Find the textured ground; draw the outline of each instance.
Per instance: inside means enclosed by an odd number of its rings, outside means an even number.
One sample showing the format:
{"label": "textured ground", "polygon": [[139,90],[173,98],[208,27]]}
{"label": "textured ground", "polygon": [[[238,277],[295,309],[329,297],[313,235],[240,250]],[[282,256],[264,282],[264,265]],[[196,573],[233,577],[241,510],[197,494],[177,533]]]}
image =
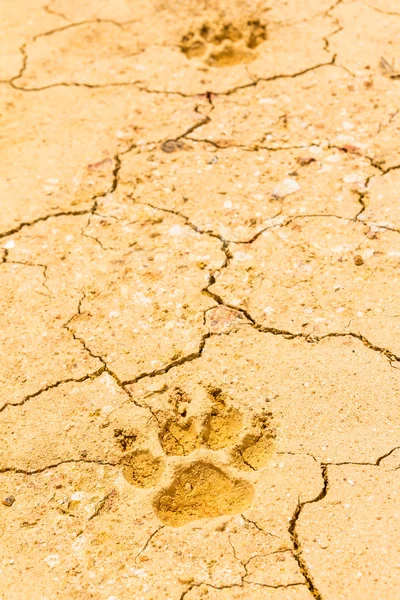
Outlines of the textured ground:
{"label": "textured ground", "polygon": [[400,7],[397,0],[101,0],[3,0],[0,4],[1,53],[0,58],[0,286],[0,414],[0,597],[9,600],[201,600],[354,600],[398,598],[400,580],[400,267]]}

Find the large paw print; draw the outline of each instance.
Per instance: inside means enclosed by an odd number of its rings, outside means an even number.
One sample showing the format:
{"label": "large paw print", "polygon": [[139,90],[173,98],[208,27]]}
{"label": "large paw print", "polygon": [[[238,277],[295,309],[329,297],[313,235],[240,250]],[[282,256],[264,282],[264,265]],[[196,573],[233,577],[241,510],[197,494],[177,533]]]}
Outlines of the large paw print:
{"label": "large paw print", "polygon": [[229,474],[224,467],[216,466],[217,459],[232,470],[255,471],[266,465],[274,449],[275,431],[272,424],[272,414],[266,410],[244,415],[221,389],[211,387],[192,397],[180,388],[170,391],[162,401],[157,400],[152,410],[158,425],[158,437],[161,449],[160,456],[154,456],[149,450],[135,449],[134,436],[128,437],[128,445],[122,432],[116,431],[116,440],[124,451],[123,474],[130,484],[144,488],[152,488],[157,486],[163,474],[167,460],[175,461],[173,481],[157,490],[152,504],[160,520],[167,525],[180,526],[194,520],[239,513],[251,504],[253,496],[253,485],[248,480]]}
{"label": "large paw print", "polygon": [[255,48],[267,39],[266,26],[258,20],[249,20],[243,23],[235,24],[231,22],[213,23],[205,23],[196,31],[191,31],[182,38],[180,47],[182,52],[189,58],[201,58],[208,66],[223,67],[252,62],[257,56]]}

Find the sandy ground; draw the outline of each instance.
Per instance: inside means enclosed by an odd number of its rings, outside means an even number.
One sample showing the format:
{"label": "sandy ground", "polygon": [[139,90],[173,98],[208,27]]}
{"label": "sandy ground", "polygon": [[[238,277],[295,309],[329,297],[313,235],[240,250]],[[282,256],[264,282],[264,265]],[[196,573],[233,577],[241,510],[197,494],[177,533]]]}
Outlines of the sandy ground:
{"label": "sandy ground", "polygon": [[396,0],[55,0],[3,0],[0,4],[0,194],[0,338],[0,597],[9,600],[251,600],[393,600],[400,597],[400,298],[400,4]]}

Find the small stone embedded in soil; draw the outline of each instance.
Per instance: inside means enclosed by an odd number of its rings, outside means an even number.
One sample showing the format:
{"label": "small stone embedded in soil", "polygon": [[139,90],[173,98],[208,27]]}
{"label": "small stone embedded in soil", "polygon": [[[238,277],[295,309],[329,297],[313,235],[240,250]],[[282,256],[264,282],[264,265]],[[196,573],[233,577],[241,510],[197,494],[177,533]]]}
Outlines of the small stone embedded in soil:
{"label": "small stone embedded in soil", "polygon": [[363,258],[359,255],[355,255],[353,259],[356,266],[360,266],[364,264],[364,262]]}
{"label": "small stone embedded in soil", "polygon": [[228,331],[233,326],[245,322],[245,318],[243,314],[236,310],[225,306],[218,306],[208,311],[206,319],[210,332],[214,334],[222,333]]}
{"label": "small stone embedded in soil", "polygon": [[172,153],[176,151],[180,150],[184,148],[184,144],[182,141],[178,140],[167,140],[163,142],[161,146],[161,150],[167,153]]}
{"label": "small stone embedded in soil", "polygon": [[5,506],[10,507],[14,504],[15,500],[14,496],[11,495],[2,500],[2,504]]}
{"label": "small stone embedded in soil", "polygon": [[272,196],[277,199],[280,199],[297,192],[302,188],[297,181],[293,179],[285,179],[279,184],[275,187],[272,193]]}
{"label": "small stone embedded in soil", "polygon": [[305,166],[312,163],[312,162],[316,162],[316,159],[313,157],[297,157],[296,160],[300,166]]}
{"label": "small stone embedded in soil", "polygon": [[360,148],[351,144],[346,144],[341,147],[341,149],[344,151],[351,154],[361,154]]}
{"label": "small stone embedded in soil", "polygon": [[194,581],[194,577],[192,574],[188,573],[187,574],[183,574],[179,576],[178,577],[178,581],[183,584],[190,584]]}
{"label": "small stone embedded in soil", "polygon": [[150,384],[152,385],[147,386],[146,390],[149,394],[149,395],[157,393],[162,393],[167,390],[167,385],[163,382],[158,382],[154,383]]}

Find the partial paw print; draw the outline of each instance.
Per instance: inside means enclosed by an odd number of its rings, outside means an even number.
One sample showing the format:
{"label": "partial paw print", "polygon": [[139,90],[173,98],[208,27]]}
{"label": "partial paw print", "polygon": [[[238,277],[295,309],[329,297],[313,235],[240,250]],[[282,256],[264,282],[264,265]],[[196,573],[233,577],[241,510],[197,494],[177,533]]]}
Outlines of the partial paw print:
{"label": "partial paw print", "polygon": [[166,455],[186,455],[202,446],[217,450],[233,445],[237,439],[242,427],[242,417],[238,409],[227,405],[220,389],[209,389],[210,406],[202,397],[192,399],[178,387],[170,397],[170,402],[172,410],[161,430],[160,442]]}
{"label": "partial paw print", "polygon": [[180,526],[195,520],[239,513],[251,504],[254,491],[253,485],[249,480],[238,475],[238,471],[254,472],[267,464],[274,450],[275,432],[272,422],[272,414],[264,408],[243,414],[238,406],[218,387],[200,388],[190,394],[180,388],[169,390],[165,387],[144,400],[157,422],[159,449],[154,454],[147,449],[135,448],[135,435],[116,431],[115,437],[123,452],[123,473],[127,481],[135,486],[143,488],[156,488],[152,507],[165,525]]}
{"label": "partial paw print", "polygon": [[252,62],[257,56],[256,48],[267,39],[266,25],[258,20],[249,20],[243,23],[222,22],[218,23],[204,23],[197,31],[191,31],[182,37],[180,46],[181,50],[189,59],[200,58],[209,66],[224,67],[240,64],[246,64]]}

